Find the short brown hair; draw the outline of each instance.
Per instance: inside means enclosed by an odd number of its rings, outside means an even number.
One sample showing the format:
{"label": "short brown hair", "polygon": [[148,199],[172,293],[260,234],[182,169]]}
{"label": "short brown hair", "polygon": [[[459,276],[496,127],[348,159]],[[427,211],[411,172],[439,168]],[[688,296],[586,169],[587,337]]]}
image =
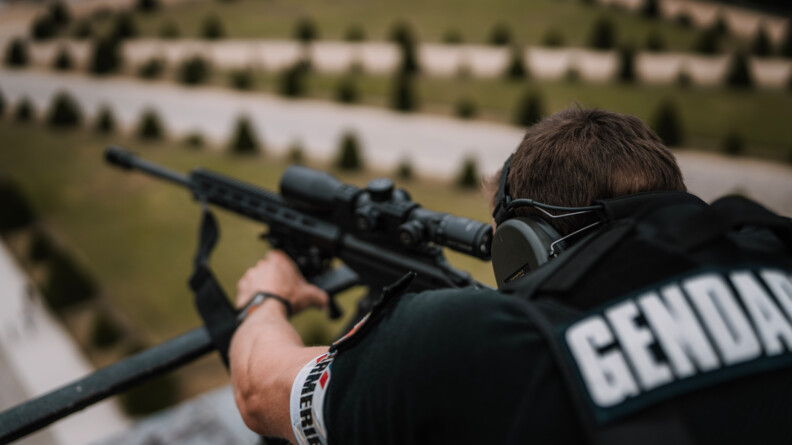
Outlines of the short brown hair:
{"label": "short brown hair", "polygon": [[[575,106],[548,117],[528,129],[511,162],[507,181],[512,198],[527,198],[553,205],[574,207],[592,205],[595,200],[648,191],[686,191],[682,175],[673,155],[663,144],[659,137],[642,121],[635,117],[598,109],[585,109]],[[546,217],[561,234],[568,234],[584,225],[591,215],[552,220]],[[485,185],[485,192],[497,189],[498,174]],[[518,215],[539,214],[535,209],[523,208],[518,210]]]}

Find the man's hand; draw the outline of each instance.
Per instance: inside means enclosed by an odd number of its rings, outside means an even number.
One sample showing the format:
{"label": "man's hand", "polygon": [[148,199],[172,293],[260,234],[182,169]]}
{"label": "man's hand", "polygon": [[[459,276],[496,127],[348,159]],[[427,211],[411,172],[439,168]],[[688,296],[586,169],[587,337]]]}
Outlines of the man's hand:
{"label": "man's hand", "polygon": [[291,259],[280,250],[272,250],[252,268],[248,269],[237,285],[237,293],[236,304],[237,308],[241,308],[258,292],[268,292],[279,296],[289,301],[295,314],[310,306],[321,308],[326,307],[329,299],[327,294],[319,288],[307,282]]}

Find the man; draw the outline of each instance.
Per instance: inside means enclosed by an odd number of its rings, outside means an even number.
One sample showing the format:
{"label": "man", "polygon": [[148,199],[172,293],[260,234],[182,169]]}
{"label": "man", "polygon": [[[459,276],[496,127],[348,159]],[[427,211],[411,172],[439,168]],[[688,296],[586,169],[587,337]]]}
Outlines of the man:
{"label": "man", "polygon": [[[487,185],[498,222],[545,219],[557,233],[552,245],[563,239],[567,250],[540,267],[504,284],[504,290],[445,290],[418,294],[386,295],[365,321],[332,347],[305,347],[287,321],[287,315],[310,306],[325,307],[327,294],[306,282],[285,254],[273,251],[239,280],[237,304],[248,312],[233,339],[230,351],[232,382],[238,406],[247,426],[263,435],[284,437],[295,443],[379,444],[450,443],[578,443],[585,442],[700,443],[785,442],[792,440],[792,412],[787,408],[792,392],[788,363],[792,363],[792,257],[781,241],[791,239],[789,221],[741,200],[710,208],[686,191],[675,160],[656,135],[639,119],[610,112],[570,108],[531,127],[509,163],[503,186],[495,178]],[[543,213],[540,204],[515,209],[506,204],[520,198],[567,208]],[[758,228],[737,233],[733,227],[745,225]]]}

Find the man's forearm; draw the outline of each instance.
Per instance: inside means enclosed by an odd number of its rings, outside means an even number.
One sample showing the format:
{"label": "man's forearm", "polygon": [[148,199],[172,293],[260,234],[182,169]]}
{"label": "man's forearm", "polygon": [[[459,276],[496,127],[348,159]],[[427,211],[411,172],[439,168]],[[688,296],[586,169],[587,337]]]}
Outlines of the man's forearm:
{"label": "man's forearm", "polygon": [[231,377],[235,398],[243,419],[248,427],[260,434],[283,437],[294,440],[289,417],[289,399],[292,382],[301,368],[311,359],[326,352],[328,347],[305,347],[298,334],[286,319],[285,308],[277,301],[269,299],[253,312],[239,327],[232,340],[229,353]]}

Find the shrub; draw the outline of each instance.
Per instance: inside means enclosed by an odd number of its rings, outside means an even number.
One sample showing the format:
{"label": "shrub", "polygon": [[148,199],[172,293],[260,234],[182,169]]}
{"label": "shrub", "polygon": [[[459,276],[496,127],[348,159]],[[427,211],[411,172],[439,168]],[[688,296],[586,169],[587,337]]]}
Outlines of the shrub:
{"label": "shrub", "polygon": [[401,59],[398,71],[402,73],[411,74],[416,74],[419,70],[416,51],[416,44],[417,40],[414,35],[410,26],[404,22],[397,22],[391,31],[390,40],[398,46],[401,52]]}
{"label": "shrub", "polygon": [[125,412],[133,416],[143,416],[156,412],[177,402],[179,397],[180,389],[180,384],[178,379],[172,374],[166,374],[147,381],[120,394],[119,399]]}
{"label": "shrub", "polygon": [[163,139],[165,132],[159,116],[153,109],[146,109],[142,114],[137,129],[137,137],[144,141],[154,141]]}
{"label": "shrub", "polygon": [[26,67],[29,63],[29,54],[27,44],[25,40],[21,38],[14,38],[6,48],[4,60],[4,64],[9,67]]}
{"label": "shrub", "polygon": [[302,144],[299,140],[296,140],[290,147],[288,151],[288,159],[290,163],[301,165],[304,161],[304,150]]}
{"label": "shrub", "polygon": [[460,44],[464,42],[464,39],[459,31],[455,29],[450,29],[445,32],[442,40],[444,44],[455,45]]}
{"label": "shrub", "polygon": [[544,108],[542,99],[539,93],[527,92],[521,98],[516,108],[515,112],[514,123],[519,126],[523,127],[527,127],[532,125],[540,120],[544,114],[543,108]]}
{"label": "shrub", "polygon": [[116,121],[113,114],[111,109],[108,106],[104,105],[100,110],[95,120],[95,131],[100,134],[110,134],[114,132],[116,128]]}
{"label": "shrub", "polygon": [[47,40],[53,38],[57,31],[57,26],[50,15],[46,14],[41,14],[32,21],[31,26],[31,37],[36,40]]}
{"label": "shrub", "polygon": [[238,90],[252,90],[254,87],[254,77],[252,71],[249,69],[232,70],[229,76],[229,82],[232,88]]}
{"label": "shrub", "polygon": [[691,27],[693,23],[692,19],[688,13],[686,12],[682,12],[677,15],[677,16],[675,20],[678,25],[684,28],[689,28]]}
{"label": "shrub", "polygon": [[415,46],[414,44],[409,44],[401,46],[401,51],[402,55],[401,59],[401,63],[398,69],[399,72],[410,75],[416,74],[419,72],[419,68]]}
{"label": "shrub", "polygon": [[792,58],[792,25],[788,24],[783,39],[781,43],[780,50],[781,55],[788,58]]}
{"label": "shrub", "polygon": [[563,47],[565,44],[565,39],[563,35],[559,30],[555,29],[549,29],[544,35],[542,39],[542,46],[549,47]]}
{"label": "shrub", "polygon": [[163,59],[155,57],[150,59],[143,64],[138,68],[138,77],[145,79],[153,79],[161,77],[163,75],[165,67],[165,63]]}
{"label": "shrub", "polygon": [[46,122],[52,127],[59,128],[69,128],[79,126],[82,122],[82,113],[77,102],[67,92],[58,92],[55,96],[49,109],[49,115]]}
{"label": "shrub", "polygon": [[527,77],[528,73],[525,66],[525,61],[522,52],[519,48],[516,47],[511,50],[511,56],[509,64],[505,72],[505,78],[513,80],[523,80]]}
{"label": "shrub", "polygon": [[640,10],[641,15],[647,18],[657,18],[659,15],[659,6],[657,0],[645,0]]}
{"label": "shrub", "polygon": [[750,73],[746,56],[742,53],[738,53],[733,56],[727,71],[726,80],[726,84],[731,87],[745,89],[749,88],[754,84]]}
{"label": "shrub", "polygon": [[414,175],[413,168],[411,162],[407,159],[403,159],[400,163],[397,168],[396,175],[399,179],[407,181],[412,179]]}
{"label": "shrub", "polygon": [[178,74],[178,78],[181,83],[187,85],[198,85],[206,82],[209,78],[211,69],[209,63],[204,59],[201,56],[195,55],[183,61],[179,67]]}
{"label": "shrub", "polygon": [[319,34],[316,25],[313,20],[309,17],[302,17],[296,21],[294,35],[295,39],[304,43],[309,43],[319,38]]}
{"label": "shrub", "polygon": [[57,53],[53,63],[53,69],[60,71],[68,71],[74,68],[74,63],[70,54],[68,50],[65,46],[60,46]]}
{"label": "shrub", "polygon": [[717,54],[720,50],[720,36],[714,28],[709,28],[700,33],[694,45],[693,50],[698,53],[711,55],[712,54]]}
{"label": "shrub", "polygon": [[348,27],[345,34],[344,39],[349,42],[358,42],[365,41],[366,37],[365,32],[362,27],[356,24],[353,24]]}
{"label": "shrub", "polygon": [[135,4],[136,9],[141,12],[146,13],[150,13],[160,9],[159,0],[137,0]]}
{"label": "shrub", "polygon": [[611,20],[605,17],[600,17],[594,24],[589,37],[589,46],[595,49],[604,50],[613,48],[616,42],[616,32],[615,27]]}
{"label": "shrub", "polygon": [[664,143],[666,145],[672,147],[679,146],[683,143],[684,135],[677,109],[674,103],[669,100],[665,100],[660,105],[655,114],[653,121],[654,130]]}
{"label": "shrub", "polygon": [[665,41],[661,33],[657,30],[653,30],[647,35],[646,44],[646,49],[651,52],[658,52],[665,51],[666,47]]}
{"label": "shrub", "polygon": [[213,40],[217,40],[223,38],[225,34],[224,28],[220,19],[217,15],[213,14],[206,17],[203,22],[201,34],[204,39]]}
{"label": "shrub", "polygon": [[412,29],[408,23],[401,21],[397,21],[393,26],[390,32],[389,39],[392,42],[400,46],[410,45],[415,43],[416,39],[413,33]]}
{"label": "shrub", "polygon": [[687,71],[688,70],[684,68],[679,71],[675,81],[677,85],[682,88],[686,88],[690,87],[693,83],[693,79]]}
{"label": "shrub", "polygon": [[414,89],[413,80],[413,76],[408,74],[401,73],[397,73],[394,79],[391,97],[391,107],[397,111],[406,112],[415,111],[418,107],[418,102],[417,95]]}
{"label": "shrub", "polygon": [[757,56],[764,57],[770,56],[773,52],[771,43],[769,37],[766,32],[764,26],[760,26],[753,41],[751,49],[753,54]]}
{"label": "shrub", "polygon": [[480,178],[475,160],[471,158],[466,158],[463,162],[460,172],[457,178],[456,184],[459,188],[468,189],[478,188],[480,184]]}
{"label": "shrub", "polygon": [[28,97],[22,97],[18,102],[16,106],[15,113],[15,120],[20,123],[29,122],[35,119],[36,115],[36,112],[33,104]]}
{"label": "shrub", "polygon": [[71,21],[71,14],[67,6],[61,1],[56,1],[49,4],[48,14],[54,24],[58,27],[63,27],[68,25]]}
{"label": "shrub", "polygon": [[178,27],[174,21],[168,20],[162,24],[159,30],[159,34],[160,38],[165,39],[175,39],[180,37],[181,33]]}
{"label": "shrub", "polygon": [[336,100],[341,103],[350,104],[355,103],[359,101],[359,96],[354,77],[348,76],[339,81],[336,91]]}
{"label": "shrub", "polygon": [[130,38],[134,38],[138,36],[138,31],[133,16],[128,11],[120,11],[115,17],[110,33],[110,37],[116,40],[121,40]]}
{"label": "shrub", "polygon": [[26,196],[16,183],[6,176],[0,176],[0,234],[28,226],[36,219],[35,213]]}
{"label": "shrub", "polygon": [[284,96],[289,97],[300,97],[306,95],[306,78],[308,71],[307,65],[304,63],[298,63],[282,72],[279,81],[279,93]]}
{"label": "shrub", "polygon": [[722,141],[722,148],[725,154],[736,156],[743,154],[744,150],[744,143],[743,139],[739,133],[735,131],[730,131]]}
{"label": "shrub", "polygon": [[504,46],[512,44],[513,39],[511,29],[508,24],[501,22],[495,25],[491,31],[489,39],[489,44],[499,46]]}
{"label": "shrub", "polygon": [[119,43],[116,39],[110,38],[101,38],[94,42],[91,58],[90,67],[90,72],[96,75],[104,75],[114,73],[120,69],[122,62],[120,52]]}
{"label": "shrub", "polygon": [[235,128],[233,137],[230,146],[231,152],[238,154],[255,154],[260,152],[261,148],[259,142],[249,118],[243,116],[238,118]]}
{"label": "shrub", "polygon": [[55,251],[55,247],[49,235],[38,227],[33,232],[28,254],[32,262],[39,262],[49,260]]}
{"label": "shrub", "polygon": [[470,119],[475,117],[478,112],[477,107],[475,102],[469,98],[463,98],[456,102],[455,113],[457,117],[464,119]]}
{"label": "shrub", "polygon": [[363,164],[360,152],[361,148],[358,140],[354,133],[346,132],[342,137],[339,147],[339,151],[336,163],[336,167],[341,170],[354,171],[362,170]]}
{"label": "shrub", "polygon": [[204,148],[205,142],[203,137],[200,133],[194,132],[187,135],[184,141],[184,144],[191,148],[196,149]]}
{"label": "shrub", "polygon": [[5,97],[2,93],[2,91],[0,91],[0,117],[2,117],[4,115],[6,106],[6,102]]}
{"label": "shrub", "polygon": [[94,317],[90,333],[91,342],[97,349],[107,349],[117,344],[123,337],[123,329],[119,327],[118,322],[111,317],[106,311],[99,310]]}
{"label": "shrub", "polygon": [[632,46],[628,45],[620,48],[619,52],[620,66],[618,75],[618,79],[623,82],[628,83],[634,82],[636,77],[635,68],[635,50]]}
{"label": "shrub", "polygon": [[75,26],[72,32],[72,37],[81,40],[89,38],[93,35],[93,29],[90,21],[86,19],[81,19]]}
{"label": "shrub", "polygon": [[44,295],[51,308],[55,310],[60,310],[81,302],[89,300],[96,295],[96,286],[93,280],[71,257],[60,251],[55,251],[52,256],[49,263],[49,276]]}

